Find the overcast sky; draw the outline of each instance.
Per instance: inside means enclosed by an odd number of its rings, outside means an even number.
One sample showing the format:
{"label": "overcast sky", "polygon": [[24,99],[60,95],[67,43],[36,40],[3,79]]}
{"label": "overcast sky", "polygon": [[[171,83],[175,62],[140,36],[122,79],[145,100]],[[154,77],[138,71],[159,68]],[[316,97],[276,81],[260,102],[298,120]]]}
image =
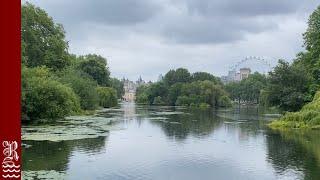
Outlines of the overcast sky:
{"label": "overcast sky", "polygon": [[[306,30],[308,17],[311,13],[320,3],[315,0],[79,0],[75,1],[69,0],[31,0],[30,2],[44,9],[57,22],[63,24],[66,31],[66,37],[69,42],[69,52],[79,55],[91,53],[97,53],[107,58],[112,76],[120,78],[125,77],[135,81],[140,75],[146,80],[157,80],[159,74],[164,74],[170,69],[181,67],[188,68],[191,72],[200,71],[206,71],[218,76],[227,74],[229,67],[247,56],[259,56],[267,58],[271,65],[276,65],[277,59],[281,58],[291,61],[299,51],[303,50],[303,44],[302,33]],[[241,66],[248,66],[255,70],[263,71],[268,68],[262,64],[253,62],[247,62]]]}

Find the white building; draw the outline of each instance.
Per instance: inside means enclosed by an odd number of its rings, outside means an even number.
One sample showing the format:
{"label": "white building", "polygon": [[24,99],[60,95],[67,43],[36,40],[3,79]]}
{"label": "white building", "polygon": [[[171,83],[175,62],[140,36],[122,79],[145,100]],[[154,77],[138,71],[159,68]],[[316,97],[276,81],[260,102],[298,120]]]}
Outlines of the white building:
{"label": "white building", "polygon": [[134,101],[136,96],[136,90],[139,86],[144,85],[146,84],[144,80],[140,76],[138,80],[135,82],[131,81],[127,79],[123,79],[124,89],[124,94],[122,98],[123,98],[123,100],[130,102]]}

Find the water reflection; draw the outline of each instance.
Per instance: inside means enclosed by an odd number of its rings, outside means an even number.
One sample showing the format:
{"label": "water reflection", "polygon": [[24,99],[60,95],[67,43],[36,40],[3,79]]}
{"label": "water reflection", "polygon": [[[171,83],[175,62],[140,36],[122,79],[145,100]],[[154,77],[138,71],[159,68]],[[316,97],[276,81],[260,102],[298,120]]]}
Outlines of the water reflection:
{"label": "water reflection", "polygon": [[268,161],[272,163],[273,166],[279,174],[285,174],[288,170],[292,169],[303,172],[304,176],[304,179],[312,180],[315,179],[319,179],[320,175],[320,142],[319,138],[320,136],[320,132],[316,131],[301,132],[295,131],[289,131],[280,133],[278,132],[270,131],[266,137],[267,141],[268,153]]}
{"label": "water reflection", "polygon": [[126,129],[119,131],[111,131],[110,136],[91,139],[58,142],[38,141],[23,141],[31,146],[23,149],[23,170],[47,170],[66,171],[70,179],[80,179],[86,177],[92,179],[200,179],[305,179],[320,179],[320,131],[308,131],[304,132],[298,131],[278,132],[265,127],[271,118],[264,116],[270,112],[255,107],[243,107],[231,109],[222,109],[218,110],[210,109],[205,110],[176,107],[156,107],[140,106],[130,103],[125,103],[119,108],[112,109],[101,112],[98,116],[113,117],[118,120],[113,123],[118,126],[122,126]]}
{"label": "water reflection", "polygon": [[166,122],[158,121],[151,121],[151,123],[160,126],[166,136],[178,140],[182,140],[186,139],[189,135],[194,137],[203,138],[211,134],[213,130],[222,124],[222,121],[218,120],[214,114],[211,109],[205,110],[194,110],[194,109],[187,112],[189,113],[185,112],[187,114],[175,114],[168,116],[164,116],[167,118]]}
{"label": "water reflection", "polygon": [[89,155],[94,155],[106,152],[106,144],[108,141],[108,137],[100,137],[92,139],[86,139],[66,141],[59,142],[43,141],[26,141],[22,142],[29,145],[30,147],[22,149],[22,158],[23,170],[29,170],[34,171],[45,170],[66,171],[68,166],[69,160],[71,156],[73,151],[81,152],[85,153]]}

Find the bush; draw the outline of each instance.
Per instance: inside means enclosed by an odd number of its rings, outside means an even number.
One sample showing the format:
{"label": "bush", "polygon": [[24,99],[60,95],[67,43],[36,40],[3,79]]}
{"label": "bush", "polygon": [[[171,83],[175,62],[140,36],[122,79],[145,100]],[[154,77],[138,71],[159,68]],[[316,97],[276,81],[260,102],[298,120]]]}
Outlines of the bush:
{"label": "bush", "polygon": [[160,96],[158,96],[154,98],[153,105],[164,105],[165,103]]}
{"label": "bush", "polygon": [[97,87],[97,91],[99,96],[99,105],[106,108],[111,107],[113,107],[117,105],[117,94],[115,89],[108,87]]}
{"label": "bush", "polygon": [[189,106],[191,103],[191,99],[189,97],[185,96],[179,96],[177,99],[176,103],[175,104],[175,105],[180,106]]}
{"label": "bush", "polygon": [[63,83],[64,83],[71,87],[75,93],[79,96],[80,100],[81,108],[85,110],[92,110],[97,108],[99,104],[98,94],[96,90],[97,84],[94,80],[84,73],[78,70],[77,70],[70,68],[66,70],[59,76],[62,76],[58,79]]}
{"label": "bush", "polygon": [[281,118],[277,121],[273,121],[270,125],[271,127],[278,128],[320,128],[320,91],[318,91],[318,92],[315,96],[313,101],[307,104],[303,107],[301,111],[297,112],[288,112]]}
{"label": "bush", "polygon": [[33,68],[28,68],[22,67],[22,112],[24,120],[28,119],[32,120],[43,119],[55,119],[64,117],[80,111],[80,105],[79,100],[77,96],[71,88],[57,81],[52,79],[49,75],[49,69],[41,67]]}
{"label": "bush", "polygon": [[199,108],[204,109],[206,109],[210,107],[210,105],[206,103],[200,103]]}
{"label": "bush", "polygon": [[139,94],[136,98],[136,102],[139,104],[149,104],[148,97],[145,93],[141,93],[143,94]]}
{"label": "bush", "polygon": [[221,96],[218,100],[218,103],[220,107],[230,107],[232,104],[230,98],[224,95],[225,96]]}

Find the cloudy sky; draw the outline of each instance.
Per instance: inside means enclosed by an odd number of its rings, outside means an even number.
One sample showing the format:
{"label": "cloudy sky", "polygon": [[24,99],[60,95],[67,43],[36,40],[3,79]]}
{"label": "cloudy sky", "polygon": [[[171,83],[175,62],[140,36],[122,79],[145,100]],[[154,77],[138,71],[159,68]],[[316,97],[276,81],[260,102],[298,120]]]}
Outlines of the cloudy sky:
{"label": "cloudy sky", "polygon": [[[112,75],[119,78],[126,77],[133,80],[137,79],[140,74],[144,80],[156,80],[159,74],[164,74],[170,69],[181,67],[188,68],[191,72],[200,71],[206,71],[218,76],[226,74],[230,67],[247,56],[259,56],[268,59],[271,65],[276,65],[277,59],[281,58],[291,61],[295,56],[297,52],[303,50],[302,32],[306,31],[308,16],[320,3],[315,0],[178,0],[79,0],[75,1],[69,0],[30,0],[30,2],[46,10],[55,21],[62,24],[65,28],[70,52],[79,55],[91,53],[97,53],[107,58]],[[265,64],[249,61],[241,66],[248,66],[255,70],[265,71]]]}

